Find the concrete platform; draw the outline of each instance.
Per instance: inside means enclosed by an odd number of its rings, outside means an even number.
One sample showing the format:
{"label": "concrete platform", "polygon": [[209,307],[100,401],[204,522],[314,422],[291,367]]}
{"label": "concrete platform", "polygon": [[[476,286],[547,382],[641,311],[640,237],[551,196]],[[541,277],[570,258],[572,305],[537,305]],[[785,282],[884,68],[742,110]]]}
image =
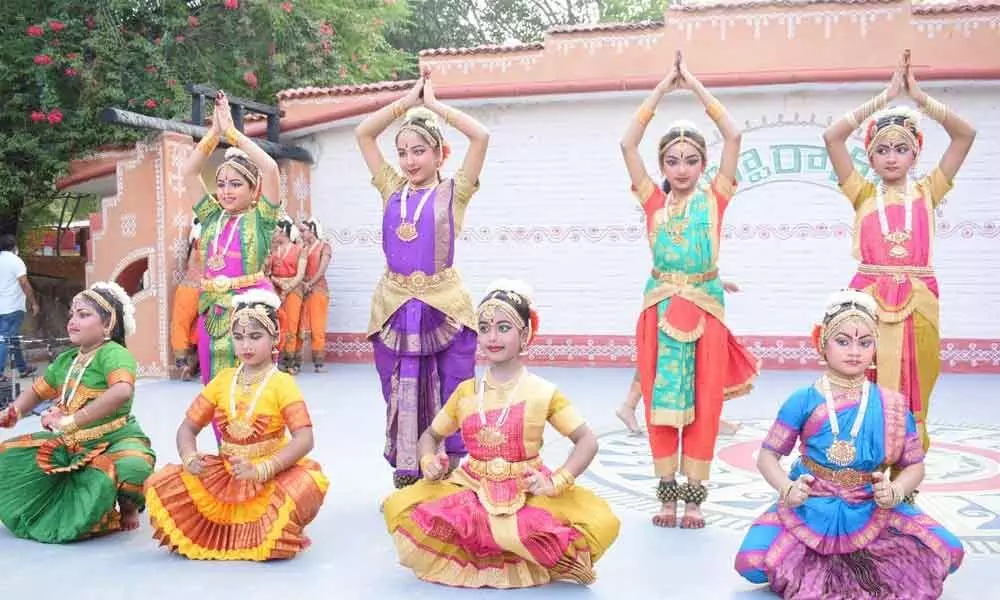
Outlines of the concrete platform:
{"label": "concrete platform", "polygon": [[[333,482],[323,510],[308,531],[315,545],[293,561],[266,564],[194,562],[173,556],[155,546],[147,521],[139,531],[71,545],[53,546],[17,540],[0,526],[5,597],[84,600],[210,598],[268,599],[281,598],[391,599],[496,597],[506,592],[455,590],[420,582],[398,563],[377,505],[391,489],[391,473],[381,457],[385,413],[373,367],[366,365],[334,365],[327,374],[303,374],[298,379],[313,414],[317,437],[315,456]],[[745,422],[736,436],[721,438],[713,474],[714,488],[705,509],[710,524],[704,531],[660,530],[648,523],[656,505],[646,440],[628,436],[612,413],[627,392],[632,370],[539,368],[535,371],[559,384],[601,437],[602,452],[582,482],[607,498],[623,522],[621,536],[598,566],[599,580],[590,588],[565,584],[505,593],[518,598],[644,599],[674,597],[722,599],[767,598],[774,596],[741,580],[731,566],[746,526],[775,496],[752,469],[753,454],[780,402],[794,389],[807,383],[814,374],[801,372],[766,372],[752,396],[727,403],[724,417]],[[931,409],[935,446],[928,459],[928,478],[919,504],[963,539],[968,553],[963,568],[946,583],[944,598],[956,600],[982,596],[1000,568],[1000,403],[996,397],[1000,376],[944,375],[938,385]],[[195,383],[140,382],[135,413],[153,440],[161,464],[178,461],[173,439],[176,427],[187,405],[200,389]],[[544,454],[549,464],[558,464],[567,453],[568,443],[550,430]],[[13,431],[21,434],[37,429],[37,420],[28,420]],[[202,449],[211,451],[215,444],[210,433],[202,437]]]}

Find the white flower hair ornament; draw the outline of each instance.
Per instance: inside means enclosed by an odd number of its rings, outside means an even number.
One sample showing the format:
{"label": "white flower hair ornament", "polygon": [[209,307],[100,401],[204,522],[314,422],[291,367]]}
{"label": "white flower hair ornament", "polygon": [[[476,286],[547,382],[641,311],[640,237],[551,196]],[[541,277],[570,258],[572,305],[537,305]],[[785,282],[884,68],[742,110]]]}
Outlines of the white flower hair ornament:
{"label": "white flower hair ornament", "polygon": [[96,282],[89,288],[92,290],[104,290],[108,292],[121,304],[122,308],[123,329],[126,336],[130,336],[134,334],[136,329],[135,314],[135,308],[130,296],[119,284],[109,281]]}

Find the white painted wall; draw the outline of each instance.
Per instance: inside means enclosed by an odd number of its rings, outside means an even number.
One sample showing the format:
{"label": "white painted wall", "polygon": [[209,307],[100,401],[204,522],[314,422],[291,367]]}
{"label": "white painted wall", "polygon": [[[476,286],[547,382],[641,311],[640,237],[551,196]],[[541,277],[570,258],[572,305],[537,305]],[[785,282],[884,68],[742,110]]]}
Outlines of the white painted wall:
{"label": "white painted wall", "polygon": [[[461,105],[490,127],[492,137],[480,193],[474,198],[457,251],[457,263],[476,300],[490,280],[500,277],[524,278],[534,286],[545,334],[631,334],[650,263],[640,213],[631,196],[617,141],[644,94],[598,94],[468,103]],[[729,323],[738,334],[807,336],[825,295],[848,283],[854,264],[850,256],[851,209],[823,167],[824,153],[816,152],[819,170],[790,174],[775,174],[754,185],[746,180],[727,214],[720,266],[725,277],[739,282],[744,292],[729,299]],[[964,83],[927,85],[928,91],[974,123],[980,135],[938,222],[936,261],[942,292],[942,335],[947,338],[1000,339],[1000,157],[1000,82],[986,85]],[[379,203],[353,139],[354,120],[313,134],[309,143],[318,157],[312,180],[313,205],[335,247],[328,273],[331,292],[329,332],[361,333],[368,322],[370,295],[383,267],[379,237]],[[821,133],[827,122],[864,102],[878,90],[874,86],[855,84],[719,90],[719,97],[745,127],[743,152],[757,149],[766,167],[773,169],[771,146],[778,143],[822,147]],[[667,96],[651,125],[642,151],[650,168],[655,169],[655,144],[659,135],[675,117],[693,120],[707,132],[715,131],[692,96]],[[932,168],[948,142],[942,127],[925,118],[926,149],[920,163],[921,173]],[[466,146],[459,132],[448,131],[455,153],[445,172],[456,169]],[[385,135],[382,145],[390,161],[394,155],[391,135]],[[719,145],[710,148],[710,160],[717,161]]]}

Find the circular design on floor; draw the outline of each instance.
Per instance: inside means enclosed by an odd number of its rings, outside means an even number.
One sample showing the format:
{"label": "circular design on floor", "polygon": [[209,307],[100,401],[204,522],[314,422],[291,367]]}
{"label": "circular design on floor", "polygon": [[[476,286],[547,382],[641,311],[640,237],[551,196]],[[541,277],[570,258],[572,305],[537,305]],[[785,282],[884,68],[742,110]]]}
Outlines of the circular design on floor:
{"label": "circular design on floor", "polygon": [[[927,474],[918,499],[921,508],[960,538],[969,553],[1000,556],[1000,427],[985,425],[951,425],[931,424],[930,433],[933,445],[925,462]],[[703,506],[707,525],[742,532],[777,499],[777,495],[756,471],[755,462],[760,443],[766,436],[771,420],[755,419],[742,421],[740,429],[733,435],[720,435],[709,483],[709,497]],[[630,509],[652,514],[660,507],[655,495],[656,479],[653,475],[652,460],[646,437],[633,436],[623,429],[600,436],[600,451],[584,478],[587,485],[617,508]],[[796,454],[781,461],[787,467]]]}

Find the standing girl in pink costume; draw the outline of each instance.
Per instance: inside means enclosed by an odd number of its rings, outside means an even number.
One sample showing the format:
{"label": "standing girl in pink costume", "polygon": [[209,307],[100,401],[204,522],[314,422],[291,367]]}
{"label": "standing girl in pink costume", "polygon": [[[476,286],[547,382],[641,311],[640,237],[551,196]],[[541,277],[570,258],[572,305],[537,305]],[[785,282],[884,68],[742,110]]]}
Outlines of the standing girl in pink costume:
{"label": "standing girl in pink costume", "polygon": [[207,385],[222,369],[236,366],[237,362],[229,333],[232,297],[249,289],[260,288],[274,291],[263,270],[269,255],[272,236],[280,214],[280,206],[267,199],[277,197],[279,172],[277,163],[250,139],[234,127],[227,97],[220,91],[217,96],[211,129],[191,154],[185,167],[186,175],[200,177],[203,166],[222,138],[232,147],[226,151],[225,160],[216,170],[216,191],[212,195],[205,186],[205,195],[198,200],[193,209],[202,226],[199,249],[204,267],[198,310],[198,349],[202,383]]}
{"label": "standing girl in pink costume", "polygon": [[[372,342],[387,409],[385,459],[395,468],[394,483],[398,489],[419,480],[421,472],[416,442],[459,383],[475,375],[476,323],[471,300],[457,271],[453,268],[455,240],[461,230],[468,205],[477,188],[489,139],[488,131],[473,118],[436,100],[428,71],[405,96],[367,117],[356,129],[357,142],[382,200],[382,236],[387,268],[375,290],[367,336]],[[451,179],[441,179],[440,170],[450,151],[437,120],[437,115],[466,136],[470,144],[461,166]],[[394,120],[406,116],[394,139],[402,175],[384,159],[376,139]],[[460,436],[456,434],[447,439],[447,450],[454,463],[466,453]]]}
{"label": "standing girl in pink costume", "polygon": [[[849,199],[856,214],[852,255],[861,262],[850,286],[873,296],[878,305],[880,343],[875,368],[877,382],[884,388],[902,393],[909,400],[925,450],[930,446],[926,425],[929,397],[940,371],[939,292],[932,261],[933,237],[935,228],[934,211],[943,201],[975,138],[975,130],[964,120],[920,89],[909,65],[909,50],[886,90],[829,126],[823,137],[843,194]],[[917,181],[909,177],[925,141],[915,111],[900,107],[884,110],[889,102],[906,92],[921,108],[923,112],[942,125],[951,140],[936,169]],[[871,115],[865,126],[865,148],[872,168],[881,180],[880,184],[867,181],[859,174],[846,145],[847,138]]]}

